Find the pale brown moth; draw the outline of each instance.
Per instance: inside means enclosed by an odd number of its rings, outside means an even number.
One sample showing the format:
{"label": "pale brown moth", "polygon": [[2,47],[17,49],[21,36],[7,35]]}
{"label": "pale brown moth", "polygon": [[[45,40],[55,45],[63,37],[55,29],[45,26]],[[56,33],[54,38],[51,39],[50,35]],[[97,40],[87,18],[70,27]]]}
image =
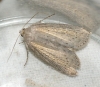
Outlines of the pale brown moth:
{"label": "pale brown moth", "polygon": [[81,68],[80,67],[80,63],[79,59],[75,53],[75,51],[79,50],[85,47],[86,46],[89,39],[89,37],[90,33],[84,29],[77,26],[74,26],[66,24],[47,23],[35,23],[27,28],[23,28],[20,32],[21,36],[24,38],[24,42],[27,49],[27,50],[30,49],[33,51],[36,57],[40,58],[50,65],[54,68],[65,74],[69,75],[70,76],[76,76],[77,74],[77,69]]}

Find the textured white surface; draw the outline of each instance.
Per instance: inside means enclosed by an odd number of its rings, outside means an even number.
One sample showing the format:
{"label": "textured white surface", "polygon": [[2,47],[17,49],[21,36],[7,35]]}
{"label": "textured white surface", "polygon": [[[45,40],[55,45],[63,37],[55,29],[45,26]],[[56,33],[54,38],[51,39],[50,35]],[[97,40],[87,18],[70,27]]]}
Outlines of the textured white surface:
{"label": "textured white surface", "polygon": [[49,66],[45,64],[41,61],[39,59],[35,58],[33,54],[29,53],[29,59],[27,64],[25,68],[24,65],[24,64],[26,60],[26,51],[24,45],[25,44],[17,44],[22,41],[22,38],[20,37],[14,49],[14,51],[9,61],[7,63],[7,58],[8,58],[15,41],[18,35],[19,30],[21,30],[22,26],[23,25],[10,25],[12,26],[7,26],[0,28],[0,87],[99,87],[100,85],[100,46],[98,43],[91,39],[90,40],[87,46],[87,47],[82,50],[77,52],[78,57],[80,58],[81,66],[80,70],[78,72],[78,76],[76,77],[69,77],[66,75],[62,74],[57,71],[53,69]]}

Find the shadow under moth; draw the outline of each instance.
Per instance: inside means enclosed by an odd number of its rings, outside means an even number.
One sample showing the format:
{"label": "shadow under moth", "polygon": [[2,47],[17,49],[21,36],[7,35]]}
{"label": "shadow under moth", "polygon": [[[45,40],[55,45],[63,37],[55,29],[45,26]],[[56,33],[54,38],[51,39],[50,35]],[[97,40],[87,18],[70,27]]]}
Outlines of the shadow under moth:
{"label": "shadow under moth", "polygon": [[24,38],[24,42],[27,49],[27,50],[30,49],[34,52],[35,56],[40,58],[47,63],[57,70],[59,70],[61,72],[70,76],[75,76],[77,75],[77,71],[80,67],[80,61],[78,57],[75,53],[75,51],[79,50],[83,48],[87,45],[89,38],[90,34],[91,33],[80,27],[67,24],[48,23],[37,23],[33,24],[27,28],[23,28],[20,32],[21,36]]}

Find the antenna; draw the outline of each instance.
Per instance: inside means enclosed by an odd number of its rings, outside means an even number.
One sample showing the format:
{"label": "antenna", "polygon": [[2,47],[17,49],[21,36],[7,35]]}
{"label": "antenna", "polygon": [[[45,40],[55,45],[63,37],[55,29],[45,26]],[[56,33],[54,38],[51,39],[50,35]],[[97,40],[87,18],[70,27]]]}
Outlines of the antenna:
{"label": "antenna", "polygon": [[25,24],[22,29],[23,29],[28,22],[38,14],[40,12],[38,12],[32,17],[30,17],[32,18],[28,20]]}
{"label": "antenna", "polygon": [[[15,46],[17,42],[20,35],[18,35],[18,36],[13,47],[9,57],[8,58],[7,63],[10,58],[13,52]],[[46,17],[43,19],[37,22],[37,23],[41,22],[46,19],[54,15],[55,15],[55,13],[51,15],[47,17]],[[32,18],[28,20],[25,24],[22,29],[23,29],[28,22],[40,12],[38,12],[32,17],[30,17]]]}
{"label": "antenna", "polygon": [[50,15],[37,22],[36,23],[42,22],[44,20],[56,14],[54,13]]}
{"label": "antenna", "polygon": [[[7,63],[10,58],[13,52],[15,46],[17,42],[20,35],[18,35],[18,36],[13,47],[9,57],[8,58]],[[22,29],[23,29],[28,22],[40,12],[38,12],[32,17],[30,17],[32,18],[28,20],[25,24]]]}
{"label": "antenna", "polygon": [[9,60],[11,56],[15,46],[17,42],[20,35],[18,35],[18,36],[13,47],[9,57],[8,58],[7,63],[8,61]]}

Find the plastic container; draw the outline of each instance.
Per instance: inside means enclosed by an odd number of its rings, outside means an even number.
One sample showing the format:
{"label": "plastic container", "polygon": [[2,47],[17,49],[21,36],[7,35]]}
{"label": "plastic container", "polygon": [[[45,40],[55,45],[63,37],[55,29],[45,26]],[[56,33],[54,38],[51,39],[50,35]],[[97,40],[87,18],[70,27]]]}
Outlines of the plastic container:
{"label": "plastic container", "polygon": [[[26,51],[25,47],[23,43],[19,44],[21,41],[22,43],[22,38],[20,37],[15,47],[11,57],[7,63],[7,60],[11,52],[13,46],[17,37],[19,34],[19,32],[22,28],[25,23],[37,12],[39,12],[39,14],[28,23],[26,27],[33,23],[34,23],[45,17],[54,13],[54,12],[57,14],[56,15],[51,17],[48,19],[44,20],[44,22],[55,22],[59,23],[62,22],[69,23],[71,22],[67,20],[66,17],[58,12],[56,12],[54,10],[36,5],[30,2],[32,1],[28,0],[2,0],[0,3],[0,87],[99,87],[100,85],[100,29],[97,30],[97,31],[92,34],[89,42],[87,46],[83,49],[77,52],[76,52],[79,58],[80,58],[81,66],[80,70],[78,72],[78,76],[74,77],[69,77],[53,69],[49,66],[45,64],[34,56],[32,53],[29,53],[29,59],[27,64],[24,68],[24,64],[26,60]],[[93,1],[88,1],[91,3],[93,3]],[[99,5],[100,5],[99,3],[98,7],[99,9]]]}

